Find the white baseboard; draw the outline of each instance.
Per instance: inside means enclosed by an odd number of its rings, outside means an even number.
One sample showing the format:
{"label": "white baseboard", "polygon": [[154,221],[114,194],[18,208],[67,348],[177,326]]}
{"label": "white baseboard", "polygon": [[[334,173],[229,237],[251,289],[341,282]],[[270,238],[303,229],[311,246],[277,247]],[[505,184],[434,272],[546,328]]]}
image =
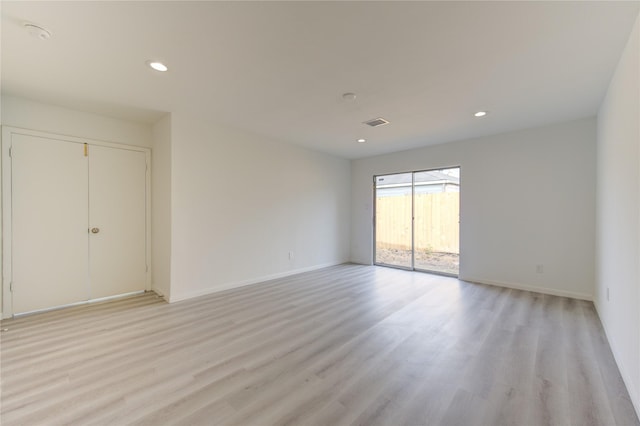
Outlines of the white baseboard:
{"label": "white baseboard", "polygon": [[638,393],[629,385],[632,383],[631,376],[628,371],[629,371],[623,362],[621,357],[617,349],[618,345],[612,340],[606,324],[601,319],[599,304],[594,297],[594,305],[599,318],[602,325],[611,350],[630,398],[637,415],[640,417],[640,402]]}
{"label": "white baseboard", "polygon": [[172,291],[169,297],[169,302],[172,303],[197,297],[219,292],[232,289],[267,281],[282,278],[289,276],[337,265],[346,263],[341,261],[339,262],[333,262],[311,266],[259,277],[241,281],[226,283],[209,288],[192,292],[174,295]]}
{"label": "white baseboard", "polygon": [[593,301],[593,295],[591,294],[566,291],[550,288],[533,286],[524,284],[503,282],[465,276],[465,277],[459,276],[460,281],[465,281],[489,285],[509,288],[545,294],[589,301]]}
{"label": "white baseboard", "polygon": [[159,297],[163,299],[167,302],[169,302],[168,296],[167,298],[164,293],[161,291],[155,288],[152,288],[151,291],[153,292]]}

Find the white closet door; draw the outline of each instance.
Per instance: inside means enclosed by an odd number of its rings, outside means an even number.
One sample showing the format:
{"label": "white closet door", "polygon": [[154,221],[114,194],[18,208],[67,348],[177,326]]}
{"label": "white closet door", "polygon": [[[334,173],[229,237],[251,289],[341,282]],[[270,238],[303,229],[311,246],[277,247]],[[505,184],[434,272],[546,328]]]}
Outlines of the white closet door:
{"label": "white closet door", "polygon": [[143,152],[99,146],[89,146],[89,210],[90,214],[89,259],[91,298],[99,298],[144,290],[146,283],[146,158]]}
{"label": "white closet door", "polygon": [[12,261],[13,313],[22,313],[88,300],[88,254],[87,159],[84,154],[84,144],[17,134],[13,134],[11,166],[12,180]]}

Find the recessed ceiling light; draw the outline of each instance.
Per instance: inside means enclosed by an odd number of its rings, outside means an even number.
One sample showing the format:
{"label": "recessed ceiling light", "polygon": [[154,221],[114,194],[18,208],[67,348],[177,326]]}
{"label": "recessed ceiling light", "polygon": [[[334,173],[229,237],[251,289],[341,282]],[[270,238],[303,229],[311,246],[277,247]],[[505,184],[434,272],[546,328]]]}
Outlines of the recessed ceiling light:
{"label": "recessed ceiling light", "polygon": [[483,117],[487,115],[489,113],[486,111],[479,111],[474,114],[475,117]]}
{"label": "recessed ceiling light", "polygon": [[356,142],[361,143],[365,143],[366,141],[366,139],[361,138],[356,140],[358,141]]}
{"label": "recessed ceiling light", "polygon": [[160,72],[164,72],[168,71],[168,67],[164,64],[162,62],[156,61],[148,61],[147,64],[153,69]]}

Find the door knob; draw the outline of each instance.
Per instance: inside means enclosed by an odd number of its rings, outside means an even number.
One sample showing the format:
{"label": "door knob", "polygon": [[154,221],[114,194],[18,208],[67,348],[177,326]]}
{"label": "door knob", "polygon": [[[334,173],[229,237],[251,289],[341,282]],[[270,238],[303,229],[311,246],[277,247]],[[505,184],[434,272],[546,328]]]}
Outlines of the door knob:
{"label": "door knob", "polygon": [[91,233],[96,234],[100,232],[99,228],[93,227],[95,228],[91,228]]}

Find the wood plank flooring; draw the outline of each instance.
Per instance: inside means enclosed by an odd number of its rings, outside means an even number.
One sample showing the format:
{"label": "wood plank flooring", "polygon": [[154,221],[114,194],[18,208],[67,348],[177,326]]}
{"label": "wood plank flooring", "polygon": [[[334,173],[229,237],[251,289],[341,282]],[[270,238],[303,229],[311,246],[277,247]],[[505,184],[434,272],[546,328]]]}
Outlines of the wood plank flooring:
{"label": "wood plank flooring", "polygon": [[463,282],[451,278],[379,267],[342,265],[168,305],[152,294],[3,321],[0,354],[1,375],[0,418],[1,425],[166,425],[635,425],[639,424],[592,303]]}

